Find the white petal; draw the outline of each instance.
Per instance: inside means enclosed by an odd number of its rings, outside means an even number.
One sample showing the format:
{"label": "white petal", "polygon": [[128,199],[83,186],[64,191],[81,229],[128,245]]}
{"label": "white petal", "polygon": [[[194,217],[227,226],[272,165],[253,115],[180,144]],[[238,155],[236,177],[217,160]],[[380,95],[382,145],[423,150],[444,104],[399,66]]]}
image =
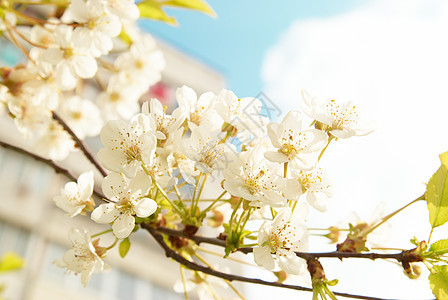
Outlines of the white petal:
{"label": "white petal", "polygon": [[269,238],[270,233],[271,229],[271,222],[267,221],[265,221],[261,226],[259,230],[258,237],[258,244],[259,246],[263,246],[263,245]]}
{"label": "white petal", "polygon": [[279,265],[279,267],[287,273],[290,274],[298,275],[303,271],[305,270],[305,262],[302,258],[297,257],[293,251],[287,251],[279,250],[277,253],[277,261]]}
{"label": "white petal", "polygon": [[299,180],[295,179],[287,179],[287,181],[282,190],[286,198],[290,200],[298,200],[300,197],[302,193],[302,185]]}
{"label": "white petal", "polygon": [[77,81],[77,77],[76,77],[70,64],[69,64],[64,60],[59,63],[56,67],[56,81],[58,86],[61,90],[65,91],[73,89],[76,85]]}
{"label": "white petal", "polygon": [[110,223],[114,221],[120,215],[120,211],[117,208],[115,203],[106,203],[108,204],[103,204],[98,207],[93,211],[91,215],[91,219],[96,222],[102,224]]}
{"label": "white petal", "polygon": [[330,133],[337,138],[341,138],[343,139],[351,137],[357,134],[356,133],[354,130],[348,129],[339,130],[341,129],[334,129],[336,130],[331,130]]}
{"label": "white petal", "polygon": [[122,214],[115,220],[115,221],[112,227],[114,235],[118,238],[124,238],[128,237],[134,228],[135,224],[135,220],[133,216],[132,216],[127,212]]}
{"label": "white petal", "polygon": [[155,201],[151,199],[147,198],[141,198],[133,207],[133,209],[137,216],[142,218],[147,217],[153,214],[157,209],[157,205]]}
{"label": "white petal", "polygon": [[253,250],[254,260],[256,264],[270,270],[274,269],[275,265],[275,261],[270,252],[269,247],[254,247]]}
{"label": "white petal", "polygon": [[277,151],[267,151],[266,153],[265,151],[264,157],[268,160],[272,162],[283,163],[287,162],[288,161],[288,157],[285,155]]}
{"label": "white petal", "polygon": [[277,148],[281,147],[280,140],[282,136],[283,130],[283,126],[280,124],[273,122],[272,122],[267,125],[267,132],[273,146]]}
{"label": "white petal", "polygon": [[285,129],[289,129],[295,131],[300,132],[302,128],[302,116],[300,112],[298,111],[289,111],[285,116],[282,121],[281,123],[284,127]]}
{"label": "white petal", "polygon": [[328,199],[327,195],[322,192],[317,191],[313,192],[314,191],[308,191],[307,196],[307,200],[310,205],[316,209],[324,213],[327,209],[328,203]]}
{"label": "white petal", "polygon": [[86,201],[84,200],[88,200],[91,196],[93,192],[94,181],[93,178],[93,171],[89,171],[82,173],[79,177],[77,181],[78,183],[81,200]]}
{"label": "white petal", "polygon": [[68,236],[72,244],[85,245],[87,245],[88,244],[90,240],[88,232],[84,229],[82,230],[75,228],[71,228],[68,234]]}
{"label": "white petal", "polygon": [[92,78],[96,73],[98,69],[97,63],[95,59],[91,56],[89,55],[77,55],[72,57],[72,59],[73,67],[77,75],[82,78]]}
{"label": "white petal", "polygon": [[138,172],[136,176],[129,182],[129,187],[127,188],[131,191],[133,200],[145,196],[151,186],[152,180],[151,182],[151,177],[142,171]]}
{"label": "white petal", "polygon": [[102,190],[107,198],[114,201],[118,201],[128,196],[128,184],[125,178],[121,174],[112,172],[106,176],[103,180],[102,185]]}

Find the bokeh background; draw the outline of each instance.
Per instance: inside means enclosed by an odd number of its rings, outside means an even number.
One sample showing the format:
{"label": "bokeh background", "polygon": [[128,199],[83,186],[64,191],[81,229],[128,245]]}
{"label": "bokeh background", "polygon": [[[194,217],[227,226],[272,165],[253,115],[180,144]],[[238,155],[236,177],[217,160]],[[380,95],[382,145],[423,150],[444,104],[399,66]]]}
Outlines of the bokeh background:
{"label": "bokeh background", "polygon": [[[356,137],[332,143],[322,159],[322,165],[332,180],[336,192],[326,213],[310,212],[308,226],[314,228],[325,228],[353,218],[354,212],[364,221],[371,221],[380,206],[384,215],[397,209],[423,194],[426,183],[439,166],[438,154],[448,150],[448,38],[448,2],[441,0],[340,0],[230,1],[208,0],[217,14],[216,18],[189,11],[169,10],[177,19],[180,26],[175,27],[157,22],[141,21],[142,28],[156,37],[168,59],[168,66],[162,83],[152,88],[149,94],[169,103],[177,86],[188,84],[201,93],[209,90],[217,92],[224,87],[233,90],[239,97],[260,96],[272,120],[279,122],[289,109],[299,109],[300,90],[307,89],[320,96],[356,102],[365,117],[377,121],[377,131],[365,137]],[[8,279],[8,292],[12,299],[183,299],[170,290],[178,275],[178,267],[165,259],[157,247],[148,246],[148,237],[142,233],[136,236],[125,263],[116,254],[107,257],[117,266],[110,274],[95,275],[87,289],[82,289],[79,278],[67,276],[52,264],[53,260],[62,256],[68,244],[63,214],[53,206],[51,196],[58,193],[65,180],[33,162],[11,152],[0,150],[0,254],[12,249],[26,258],[26,268]],[[401,267],[388,262],[321,259],[328,278],[341,280],[334,290],[343,292],[396,299],[432,299],[425,270],[419,280],[410,280],[403,275]],[[419,202],[392,219],[382,231],[389,247],[408,249],[412,247],[409,240],[415,236],[420,240],[427,240],[430,230],[425,202]],[[255,286],[243,285],[248,299],[267,299],[274,297],[309,299],[311,294]],[[21,59],[6,43],[0,43],[1,63],[12,64]],[[335,249],[324,237],[314,237],[310,246],[310,251],[331,251]],[[1,123],[2,140],[16,138],[13,128]],[[244,274],[276,280],[271,274],[248,268]],[[448,226],[443,226],[434,232],[432,241],[448,237]],[[73,165],[80,158],[75,156],[65,163]],[[98,141],[90,140],[90,145],[99,148]],[[81,225],[76,221],[69,226]]]}

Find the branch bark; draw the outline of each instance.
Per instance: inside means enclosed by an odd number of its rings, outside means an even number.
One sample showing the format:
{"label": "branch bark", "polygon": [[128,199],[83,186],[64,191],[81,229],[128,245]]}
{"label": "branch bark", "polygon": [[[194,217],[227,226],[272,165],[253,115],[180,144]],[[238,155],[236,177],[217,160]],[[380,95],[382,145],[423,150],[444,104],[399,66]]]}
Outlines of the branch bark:
{"label": "branch bark", "polygon": [[101,165],[94,155],[91,152],[83,141],[79,139],[73,131],[61,117],[55,112],[53,112],[53,119],[57,121],[71,136],[77,145],[86,157],[97,169],[105,178],[107,176],[107,172]]}
{"label": "branch bark", "polygon": [[[334,252],[317,252],[313,253],[305,252],[295,252],[297,256],[302,258],[306,260],[313,258],[362,258],[374,260],[377,259],[393,259],[399,262],[403,261],[405,259],[404,252],[394,253],[390,254],[376,253],[355,253],[332,251]],[[195,235],[191,236],[182,231],[163,227],[160,227],[155,229],[158,233],[162,233],[167,235],[186,238],[191,240],[198,244],[203,243],[226,247],[226,241],[216,238],[204,237]],[[245,254],[253,252],[253,248],[246,247],[248,248],[240,248],[237,250]]]}
{"label": "branch bark", "polygon": [[[284,284],[277,282],[272,282],[254,278],[250,278],[242,276],[220,272],[188,260],[170,248],[165,242],[162,236],[159,232],[159,230],[164,231],[167,235],[169,231],[175,234],[179,233],[178,231],[174,232],[166,228],[160,229],[153,228],[148,224],[142,223],[141,227],[148,231],[165,252],[165,255],[186,267],[192,270],[199,271],[203,273],[230,281],[237,281],[250,283],[284,288],[302,291],[313,292],[312,288],[295,285]],[[383,298],[372,297],[338,292],[333,292],[334,295],[344,297],[356,299],[373,300],[387,300]],[[182,236],[181,234],[176,236]],[[203,239],[202,242],[206,242]]]}

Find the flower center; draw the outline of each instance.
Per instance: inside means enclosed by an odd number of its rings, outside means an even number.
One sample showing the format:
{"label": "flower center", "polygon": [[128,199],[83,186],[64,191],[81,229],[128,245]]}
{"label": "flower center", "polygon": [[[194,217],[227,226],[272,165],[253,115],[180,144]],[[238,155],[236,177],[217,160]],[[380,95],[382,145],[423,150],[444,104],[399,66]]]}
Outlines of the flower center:
{"label": "flower center", "polygon": [[133,145],[125,150],[125,152],[124,152],[128,163],[134,160],[139,160],[141,157],[141,152],[138,146],[134,144],[135,145]]}
{"label": "flower center", "polygon": [[64,51],[63,58],[66,59],[70,59],[74,54],[74,53],[73,49],[69,47],[69,48],[64,49]]}

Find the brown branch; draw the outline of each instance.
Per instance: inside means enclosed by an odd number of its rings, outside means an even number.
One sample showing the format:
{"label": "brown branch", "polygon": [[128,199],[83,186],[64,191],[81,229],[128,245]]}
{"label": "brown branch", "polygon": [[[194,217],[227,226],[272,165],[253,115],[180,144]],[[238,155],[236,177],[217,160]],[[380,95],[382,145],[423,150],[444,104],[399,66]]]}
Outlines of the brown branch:
{"label": "brown branch", "polygon": [[[374,253],[355,253],[332,251],[334,252],[318,252],[314,253],[302,252],[295,252],[297,256],[302,258],[306,260],[313,258],[362,258],[374,260],[377,259],[392,259],[396,260],[400,262],[405,259],[404,252],[394,253],[390,254]],[[225,240],[214,238],[198,236],[196,235],[190,236],[183,231],[176,230],[164,227],[159,227],[155,229],[158,233],[168,234],[167,235],[187,238],[197,243],[198,244],[203,243],[226,247],[226,243]],[[253,252],[253,248],[245,247],[236,250],[246,254]]]}
{"label": "brown branch", "polygon": [[[161,234],[157,232],[161,229],[152,228],[149,224],[142,223],[141,226],[149,232],[160,246],[164,249],[166,256],[175,260],[175,261],[192,270],[199,271],[203,273],[230,281],[237,281],[257,284],[284,288],[302,291],[313,292],[312,288],[295,285],[284,284],[277,282],[272,282],[254,278],[250,278],[238,275],[230,274],[217,271],[208,267],[203,266],[188,260],[170,248],[165,242]],[[336,292],[332,292],[337,296],[357,299],[372,300],[385,300],[384,298],[380,298],[358,295]],[[171,230],[167,231],[165,227],[162,231],[170,232]]]}
{"label": "brown branch", "polygon": [[227,241],[216,238],[204,237],[195,235],[191,236],[188,235],[188,234],[183,231],[176,230],[164,227],[159,227],[155,229],[158,233],[162,233],[171,236],[182,237],[187,238],[193,241],[197,244],[203,243],[215,245],[219,246],[224,247],[226,246],[226,242]]}
{"label": "brown branch", "polygon": [[[52,168],[55,172],[55,173],[63,175],[69,179],[69,180],[74,181],[76,182],[77,180],[68,170],[61,167],[57,165],[51,160],[44,158],[19,147],[0,141],[0,146],[10,150],[12,150],[23,155],[28,156],[38,161],[47,165]],[[106,199],[106,198],[102,193],[95,190],[93,190],[93,194],[97,196],[98,198],[102,199]]]}
{"label": "brown branch", "polygon": [[77,145],[86,157],[97,169],[103,176],[103,177],[107,176],[107,173],[105,169],[104,169],[96,158],[90,151],[84,142],[77,137],[77,136],[69,126],[63,120],[56,112],[53,112],[53,119],[57,121],[71,136]]}

